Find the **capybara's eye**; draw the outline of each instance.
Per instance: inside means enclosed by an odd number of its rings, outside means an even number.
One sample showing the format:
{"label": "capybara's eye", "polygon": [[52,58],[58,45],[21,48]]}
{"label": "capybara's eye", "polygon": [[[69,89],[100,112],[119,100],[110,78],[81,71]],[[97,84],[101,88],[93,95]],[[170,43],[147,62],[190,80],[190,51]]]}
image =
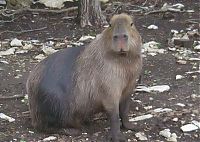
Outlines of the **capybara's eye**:
{"label": "capybara's eye", "polygon": [[133,23],[131,23],[131,26],[133,26]]}

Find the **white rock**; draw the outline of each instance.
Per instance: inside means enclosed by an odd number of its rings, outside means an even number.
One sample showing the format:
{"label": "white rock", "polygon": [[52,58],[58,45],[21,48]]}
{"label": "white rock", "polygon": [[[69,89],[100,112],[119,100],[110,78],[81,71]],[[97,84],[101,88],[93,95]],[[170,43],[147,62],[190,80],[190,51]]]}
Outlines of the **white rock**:
{"label": "white rock", "polygon": [[42,141],[44,142],[53,141],[57,140],[57,137],[53,136],[49,136],[49,137],[43,139]]}
{"label": "white rock", "polygon": [[151,106],[147,106],[143,108],[146,110],[148,110],[154,108]]}
{"label": "white rock", "polygon": [[11,55],[15,54],[16,47],[13,47],[5,51],[0,51],[0,56],[4,56]]}
{"label": "white rock", "polygon": [[67,1],[74,1],[72,0],[52,0],[54,1],[50,0],[39,0],[40,3],[42,3],[47,7],[53,8],[57,8],[61,9],[64,5],[63,3]]}
{"label": "white rock", "polygon": [[31,50],[33,47],[33,45],[31,44],[25,44],[22,48],[25,50]]}
{"label": "white rock", "polygon": [[185,7],[183,4],[179,3],[172,5],[172,7],[176,7],[176,8],[180,9]]}
{"label": "white rock", "polygon": [[176,34],[180,33],[176,30],[173,30],[172,28],[171,33]]}
{"label": "white rock", "polygon": [[29,51],[27,50],[19,50],[14,53],[19,54],[27,53]]}
{"label": "white rock", "polygon": [[170,129],[165,129],[161,131],[160,130],[159,135],[160,135],[166,138],[170,138],[171,136],[171,134]]}
{"label": "white rock", "polygon": [[46,46],[45,45],[42,47],[42,51],[46,54],[49,55],[58,51],[58,50],[53,49],[52,47]]}
{"label": "white rock", "polygon": [[150,41],[150,42],[145,43],[142,45],[143,51],[143,52],[147,52],[149,55],[149,52],[151,56],[153,52],[154,53],[153,55],[154,57],[156,52],[156,54],[159,53],[163,54],[166,50],[164,49],[159,49],[159,47],[160,43],[154,41]]}
{"label": "white rock", "polygon": [[187,10],[188,13],[194,13],[196,11],[192,10]]}
{"label": "white rock", "polygon": [[177,142],[177,137],[176,133],[172,133],[170,137],[166,139],[168,142]]}
{"label": "white rock", "polygon": [[158,29],[158,26],[154,25],[150,25],[146,28],[151,29],[155,29],[153,30]]}
{"label": "white rock", "polygon": [[139,139],[137,140],[144,141],[148,140],[146,136],[143,132],[139,132],[134,135]]}
{"label": "white rock", "polygon": [[191,74],[196,73],[200,73],[200,70],[196,70],[198,71],[191,71],[185,73],[187,74]]}
{"label": "white rock", "polygon": [[185,104],[179,103],[175,104],[178,106],[185,107]]}
{"label": "white rock", "polygon": [[189,58],[189,61],[200,61],[200,58]]}
{"label": "white rock", "polygon": [[163,92],[171,90],[169,89],[171,88],[167,85],[159,85],[155,86],[149,87],[150,91],[157,92]]}
{"label": "white rock", "polygon": [[157,108],[153,110],[153,111],[157,113],[160,112],[158,113],[163,112],[171,112],[173,110],[169,108]]}
{"label": "white rock", "polygon": [[79,40],[80,41],[85,41],[96,38],[93,36],[88,36],[90,35],[86,36],[82,36]]}
{"label": "white rock", "polygon": [[154,116],[152,114],[148,114],[146,115],[138,116],[134,118],[129,119],[129,121],[133,122],[147,119],[152,118]]}
{"label": "white rock", "polygon": [[0,63],[9,64],[7,61],[1,60]]}
{"label": "white rock", "polygon": [[167,85],[158,85],[150,87],[142,86],[137,86],[136,91],[141,92],[162,92],[169,91],[170,87]]}
{"label": "white rock", "polygon": [[46,46],[50,46],[50,47],[54,46],[55,42],[53,41],[49,41],[45,43]]}
{"label": "white rock", "polygon": [[184,132],[188,132],[193,131],[199,129],[199,127],[193,124],[187,124],[183,126],[182,125],[181,130]]}
{"label": "white rock", "polygon": [[168,50],[172,51],[176,51],[176,48],[174,48],[168,47]]}
{"label": "white rock", "polygon": [[34,57],[36,58],[34,59],[38,60],[42,60],[46,58],[43,54],[40,54]]}
{"label": "white rock", "polygon": [[172,120],[175,122],[179,121],[178,120],[178,118],[173,118]]}
{"label": "white rock", "polygon": [[183,65],[187,64],[187,61],[183,60],[179,60],[176,62]]}
{"label": "white rock", "polygon": [[199,127],[200,130],[200,122],[199,122],[195,120],[193,120],[192,123],[198,127]]}
{"label": "white rock", "polygon": [[22,42],[23,41],[16,38],[15,38],[10,42],[10,46],[13,47],[19,47],[23,46]]}
{"label": "white rock", "polygon": [[84,45],[84,43],[80,42],[73,42],[72,45],[79,46]]}
{"label": "white rock", "polygon": [[180,75],[176,75],[176,80],[180,80],[181,79],[185,77],[181,75]]}
{"label": "white rock", "polygon": [[15,120],[15,119],[4,114],[5,113],[0,113],[0,118],[6,120],[10,122],[14,122]]}

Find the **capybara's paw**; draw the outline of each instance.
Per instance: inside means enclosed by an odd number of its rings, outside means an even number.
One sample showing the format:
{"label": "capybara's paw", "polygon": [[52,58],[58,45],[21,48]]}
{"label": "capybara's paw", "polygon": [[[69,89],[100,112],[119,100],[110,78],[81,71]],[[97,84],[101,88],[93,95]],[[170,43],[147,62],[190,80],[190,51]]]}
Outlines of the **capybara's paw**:
{"label": "capybara's paw", "polygon": [[122,128],[129,130],[131,130],[135,131],[135,125],[132,123],[128,121],[122,123]]}
{"label": "capybara's paw", "polygon": [[81,130],[74,128],[64,128],[60,130],[59,133],[63,135],[77,136],[81,134]]}
{"label": "capybara's paw", "polygon": [[109,140],[112,142],[127,142],[127,140],[125,136],[121,133],[117,134],[114,136],[109,135]]}

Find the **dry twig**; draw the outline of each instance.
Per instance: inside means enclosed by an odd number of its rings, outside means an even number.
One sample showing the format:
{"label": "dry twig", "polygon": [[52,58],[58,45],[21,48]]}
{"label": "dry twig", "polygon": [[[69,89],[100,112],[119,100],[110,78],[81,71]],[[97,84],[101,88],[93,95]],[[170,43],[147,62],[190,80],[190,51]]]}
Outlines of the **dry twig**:
{"label": "dry twig", "polygon": [[20,99],[24,98],[24,95],[20,94],[16,94],[18,95],[10,96],[0,96],[0,100],[13,99]]}
{"label": "dry twig", "polygon": [[7,9],[2,11],[1,12],[2,15],[8,17],[12,16],[13,15],[18,14],[24,11],[34,12],[47,13],[56,13],[57,14],[67,12],[73,11],[78,9],[78,7],[72,7],[65,9],[56,10],[50,9],[33,9],[26,7],[25,8],[19,9],[14,11],[13,13],[9,14],[5,13]]}
{"label": "dry twig", "polygon": [[16,31],[11,31],[7,30],[0,33],[0,35],[6,33],[10,33],[19,34],[31,32],[45,30],[43,29],[47,29],[47,27],[41,27],[43,28],[32,29],[28,30]]}

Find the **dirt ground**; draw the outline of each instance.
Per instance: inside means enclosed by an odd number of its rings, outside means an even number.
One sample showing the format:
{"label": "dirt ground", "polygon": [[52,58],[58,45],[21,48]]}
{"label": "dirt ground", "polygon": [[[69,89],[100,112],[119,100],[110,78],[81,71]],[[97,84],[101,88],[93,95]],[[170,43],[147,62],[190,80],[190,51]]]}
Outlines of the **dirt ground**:
{"label": "dirt ground", "polygon": [[[189,123],[193,120],[200,121],[200,79],[198,73],[188,74],[186,76],[185,72],[199,70],[199,61],[187,61],[186,64],[178,64],[174,54],[177,51],[169,51],[167,39],[171,37],[170,32],[172,29],[180,31],[181,30],[186,31],[186,28],[191,27],[194,29],[199,29],[200,24],[185,22],[189,19],[199,19],[199,2],[196,0],[161,0],[158,4],[159,8],[166,2],[174,4],[177,3],[183,3],[186,9],[192,9],[196,12],[190,13],[172,13],[172,18],[163,18],[163,13],[158,13],[146,15],[138,13],[134,13],[130,12],[130,14],[135,16],[135,20],[136,26],[141,34],[143,42],[154,41],[160,42],[160,48],[168,50],[163,54],[158,54],[155,56],[146,55],[144,58],[144,64],[142,76],[142,84],[146,86],[159,85],[169,85],[171,90],[161,93],[150,93],[138,92],[133,95],[133,101],[131,105],[130,117],[140,116],[148,113],[157,108],[169,108],[173,111],[166,113],[159,113],[152,118],[140,121],[134,122],[135,126],[135,131],[131,131],[123,130],[124,135],[131,141],[139,141],[135,135],[138,132],[144,132],[149,142],[156,142],[167,141],[164,137],[159,135],[160,130],[170,129],[172,133],[176,133],[178,142],[200,142],[200,129],[191,132],[183,133],[179,127]],[[10,99],[4,97],[26,94],[25,85],[28,74],[31,69],[38,62],[33,58],[42,52],[39,44],[26,53],[12,55],[0,57],[0,61],[5,61],[9,63],[7,64],[0,62],[0,112],[16,119],[13,123],[0,119],[0,142],[16,141],[23,142],[33,142],[41,140],[49,136],[55,136],[59,142],[75,141],[106,141],[109,129],[109,124],[105,118],[95,119],[88,126],[84,126],[82,135],[78,136],[70,136],[55,134],[48,134],[40,133],[33,129],[30,122],[30,119],[26,113],[28,110],[28,105],[20,100],[24,98]],[[65,41],[77,41],[83,35],[97,35],[102,29],[93,27],[81,28],[73,18],[62,18],[68,16],[75,16],[77,13],[71,13],[67,15],[63,13],[59,14],[35,13],[25,12],[11,17],[1,17],[0,28],[0,33],[1,43],[0,52],[9,48],[8,41],[13,38],[17,38],[25,41],[34,40],[38,40],[42,43],[52,41],[56,42]],[[6,30],[13,31],[19,31],[31,29],[41,28],[46,27],[44,30],[22,33],[17,33],[5,32]],[[159,30],[150,30],[145,27],[153,24],[157,25]],[[184,75],[184,79],[176,80],[176,75]],[[195,52],[192,56],[199,57],[199,53]],[[181,103],[186,106],[178,106],[177,103]],[[140,2],[136,3],[132,3],[141,6]],[[175,122],[174,118],[179,118]],[[149,5],[154,3],[146,3]],[[195,40],[199,40],[199,36]],[[131,6],[127,8],[132,9]],[[173,21],[169,20],[176,19]]]}

